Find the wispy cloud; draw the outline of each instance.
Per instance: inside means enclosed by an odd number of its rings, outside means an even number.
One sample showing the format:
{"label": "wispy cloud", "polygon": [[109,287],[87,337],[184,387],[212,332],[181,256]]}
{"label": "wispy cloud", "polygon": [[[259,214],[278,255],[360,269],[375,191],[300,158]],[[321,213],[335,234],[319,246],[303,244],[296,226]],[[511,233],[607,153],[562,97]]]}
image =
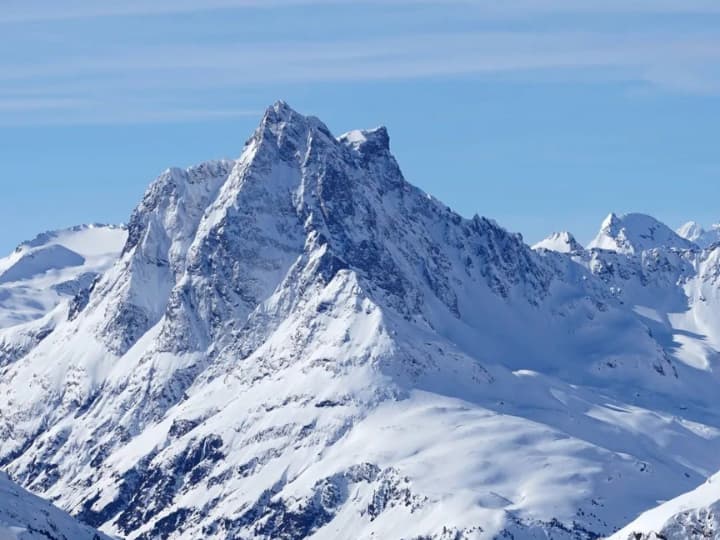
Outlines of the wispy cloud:
{"label": "wispy cloud", "polygon": [[124,78],[128,86],[140,90],[164,85],[168,88],[212,87],[233,84],[334,81],[427,77],[442,75],[519,71],[565,70],[599,68],[622,70],[629,80],[661,80],[660,73],[684,72],[696,79],[708,71],[708,66],[720,63],[720,40],[713,35],[653,33],[635,35],[579,32],[533,33],[486,32],[482,33],[423,34],[371,40],[349,40],[328,42],[226,43],[211,45],[145,47],[112,52],[90,52],[86,56],[56,59],[52,63],[31,65],[5,65],[0,73],[0,81],[34,84],[38,81],[56,82],[58,88],[79,88],[80,84],[63,85],[67,80],[91,78],[95,86],[116,85],[118,78]]}
{"label": "wispy cloud", "polygon": [[19,98],[9,97],[0,97],[0,111],[34,111],[63,110],[75,108],[80,108],[88,104],[83,100],[72,98],[42,97],[23,97]]}
{"label": "wispy cloud", "polygon": [[248,117],[257,118],[262,114],[263,110],[237,109],[174,108],[165,106],[151,107],[136,107],[128,103],[95,103],[91,106],[78,107],[70,110],[61,105],[51,105],[52,100],[33,100],[20,104],[0,98],[0,111],[9,111],[20,114],[4,114],[0,119],[0,127],[43,125],[132,125],[162,123],[167,124]]}
{"label": "wispy cloud", "polygon": [[399,5],[436,5],[461,4],[474,7],[489,17],[508,16],[526,16],[538,13],[705,13],[720,13],[720,4],[715,0],[518,0],[511,1],[499,0],[201,0],[126,0],[122,2],[95,2],[87,0],[64,0],[60,2],[52,0],[5,0],[0,13],[0,23],[29,22],[106,17],[187,13],[225,9],[263,8],[268,9],[318,5],[337,6],[394,4]]}
{"label": "wispy cloud", "polygon": [[[227,96],[246,88],[265,88],[270,94],[281,95],[283,85],[472,76],[519,76],[538,81],[559,75],[569,80],[599,80],[634,83],[685,93],[720,93],[720,31],[665,25],[610,29],[575,30],[576,23],[595,19],[582,15],[570,24],[564,19],[548,28],[526,22],[507,31],[484,27],[455,29],[437,25],[436,31],[419,31],[417,26],[364,31],[307,37],[281,32],[266,36],[262,32],[249,38],[230,33],[215,39],[212,33],[175,32],[171,39],[155,38],[154,23],[149,26],[151,39],[133,40],[117,32],[115,41],[99,39],[93,29],[102,25],[85,21],[71,26],[89,31],[88,40],[66,44],[67,34],[59,33],[36,48],[14,45],[22,55],[0,59],[0,124],[80,122],[159,122],[256,114],[255,107],[241,108]],[[0,11],[0,22],[176,13],[223,8],[271,7],[314,4],[355,5],[358,0],[186,0],[145,2],[131,0],[121,3],[94,3],[81,0],[20,2],[13,0]],[[651,12],[656,13],[720,13],[719,1],[615,0],[519,0],[515,2],[447,0],[473,8],[474,15],[527,17],[533,13]],[[441,15],[448,3],[435,0],[391,0],[396,4],[423,4]],[[225,93],[212,109],[202,104],[209,94]],[[380,0],[360,0],[377,6],[378,17],[382,10]],[[53,31],[67,23],[57,22],[44,25]]]}

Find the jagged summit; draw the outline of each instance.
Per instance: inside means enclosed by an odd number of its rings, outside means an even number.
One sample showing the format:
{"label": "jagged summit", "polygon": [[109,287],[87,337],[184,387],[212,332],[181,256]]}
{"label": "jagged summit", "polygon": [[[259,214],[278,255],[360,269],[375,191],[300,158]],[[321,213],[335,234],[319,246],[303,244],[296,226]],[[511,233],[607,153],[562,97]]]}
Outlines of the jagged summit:
{"label": "jagged summit", "polygon": [[561,232],[555,232],[546,238],[537,243],[532,246],[533,249],[545,249],[561,253],[568,253],[580,251],[584,248],[580,245],[571,233],[564,231]]}
{"label": "jagged summit", "polygon": [[611,212],[603,222],[597,236],[589,243],[588,248],[598,248],[626,254],[636,254],[645,250],[662,247],[666,248],[691,249],[696,246],[690,241],[681,237],[664,224],[649,215],[634,213],[619,215]]}
{"label": "jagged summit", "polygon": [[267,108],[256,130],[255,135],[261,137],[267,131],[277,136],[282,135],[286,137],[301,136],[308,132],[319,132],[329,137],[332,137],[331,133],[327,126],[317,117],[302,115],[291,107],[284,101],[276,101],[274,104]]}

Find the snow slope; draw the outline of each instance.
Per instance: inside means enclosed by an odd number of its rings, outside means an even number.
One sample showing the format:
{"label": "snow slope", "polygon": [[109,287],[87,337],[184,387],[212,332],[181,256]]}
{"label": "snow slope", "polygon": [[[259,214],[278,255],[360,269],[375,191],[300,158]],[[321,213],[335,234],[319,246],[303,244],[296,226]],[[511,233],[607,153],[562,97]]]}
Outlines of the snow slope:
{"label": "snow slope", "polygon": [[530,247],[487,218],[465,219],[406,181],[390,152],[388,133],[383,127],[334,136],[318,118],[302,116],[280,101],[269,108],[238,159],[165,171],[149,188],[131,217],[121,257],[43,338],[0,371],[0,463],[15,480],[101,530],[133,539],[260,538],[594,538],[611,534],[645,510],[694,487],[720,468],[720,413],[717,404],[719,250],[703,250],[647,217],[616,217],[603,224],[598,248],[563,253]]}
{"label": "snow slope", "polygon": [[14,484],[4,473],[0,472],[0,540],[109,540],[107,536],[81,524],[70,516],[45,501]]}
{"label": "snow slope", "polygon": [[84,225],[68,229],[43,233],[32,240],[19,245],[12,254],[0,260],[0,366],[13,361],[46,336],[60,320],[66,317],[68,306],[76,295],[88,290],[99,275],[110,267],[117,259],[127,236],[125,229],[117,226],[101,225]]}
{"label": "snow slope", "polygon": [[663,538],[667,540],[701,540],[720,537],[720,472],[697,488],[662,504],[655,508],[644,513],[634,521],[612,536],[613,540],[641,539],[658,540]]}

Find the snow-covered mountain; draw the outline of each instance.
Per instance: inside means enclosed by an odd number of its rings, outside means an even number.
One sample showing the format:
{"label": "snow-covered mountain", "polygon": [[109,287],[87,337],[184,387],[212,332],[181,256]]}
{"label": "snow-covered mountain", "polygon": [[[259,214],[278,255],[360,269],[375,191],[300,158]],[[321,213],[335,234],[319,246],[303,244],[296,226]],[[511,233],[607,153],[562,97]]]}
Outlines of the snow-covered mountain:
{"label": "snow-covered mountain", "polygon": [[678,235],[704,248],[708,248],[714,244],[720,242],[720,224],[715,224],[711,225],[710,229],[705,229],[699,224],[693,221],[689,221],[683,225],[676,231]]}
{"label": "snow-covered mountain", "polygon": [[718,398],[720,248],[703,250],[648,216],[610,216],[590,249],[533,249],[488,218],[465,219],[405,181],[389,149],[389,135],[383,127],[335,137],[319,119],[301,115],[280,101],[268,110],[237,160],[205,163],[186,170],[170,169],[153,182],[128,222],[127,241],[117,262],[89,287],[81,288],[51,331],[0,370],[0,464],[18,482],[94,526],[129,539],[264,538],[594,538],[611,534],[656,503],[694,488],[720,468],[720,413]]}
{"label": "snow-covered mountain", "polygon": [[49,334],[58,322],[67,316],[68,304],[78,292],[88,290],[96,278],[113,265],[117,259],[128,234],[123,227],[108,225],[84,225],[62,230],[47,232],[19,245],[12,254],[0,260],[0,366],[15,360]]}
{"label": "snow-covered mountain", "polygon": [[637,213],[618,215],[612,213],[603,221],[599,233],[587,247],[610,250],[629,255],[637,254],[649,249],[660,248],[692,249],[696,245],[691,241],[682,237],[668,227],[651,216]]}
{"label": "snow-covered mountain", "polygon": [[0,472],[0,540],[110,540],[107,536],[81,523],[56,507],[23,489],[12,482],[4,473]]}

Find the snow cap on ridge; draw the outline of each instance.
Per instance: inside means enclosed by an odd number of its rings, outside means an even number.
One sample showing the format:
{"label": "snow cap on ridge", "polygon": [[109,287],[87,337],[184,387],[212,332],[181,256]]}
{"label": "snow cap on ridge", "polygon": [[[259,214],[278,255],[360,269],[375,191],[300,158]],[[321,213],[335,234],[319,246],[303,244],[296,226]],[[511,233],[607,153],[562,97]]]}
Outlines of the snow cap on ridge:
{"label": "snow cap on ridge", "polygon": [[676,230],[677,234],[686,239],[695,243],[702,248],[707,248],[719,242],[720,242],[720,223],[712,224],[709,229],[706,229],[698,223],[694,221],[689,221]]}
{"label": "snow cap on ridge", "polygon": [[702,226],[698,223],[694,221],[689,221],[677,229],[676,232],[681,237],[693,242],[697,240],[706,232]]}
{"label": "snow cap on ridge", "polygon": [[583,250],[583,248],[577,241],[572,234],[566,231],[562,231],[560,232],[554,232],[544,239],[532,246],[532,249],[544,249],[561,253],[569,253]]}
{"label": "snow cap on ridge", "polygon": [[388,152],[390,140],[389,135],[385,126],[380,126],[376,128],[368,130],[353,130],[343,134],[337,140],[363,153],[369,153]]}
{"label": "snow cap on ridge", "polygon": [[698,247],[692,242],[681,237],[664,224],[649,215],[638,213],[632,213],[620,215],[611,212],[604,221],[598,234],[589,244],[587,248],[599,248],[625,254],[636,254],[645,250],[662,247],[680,249],[690,249]]}

